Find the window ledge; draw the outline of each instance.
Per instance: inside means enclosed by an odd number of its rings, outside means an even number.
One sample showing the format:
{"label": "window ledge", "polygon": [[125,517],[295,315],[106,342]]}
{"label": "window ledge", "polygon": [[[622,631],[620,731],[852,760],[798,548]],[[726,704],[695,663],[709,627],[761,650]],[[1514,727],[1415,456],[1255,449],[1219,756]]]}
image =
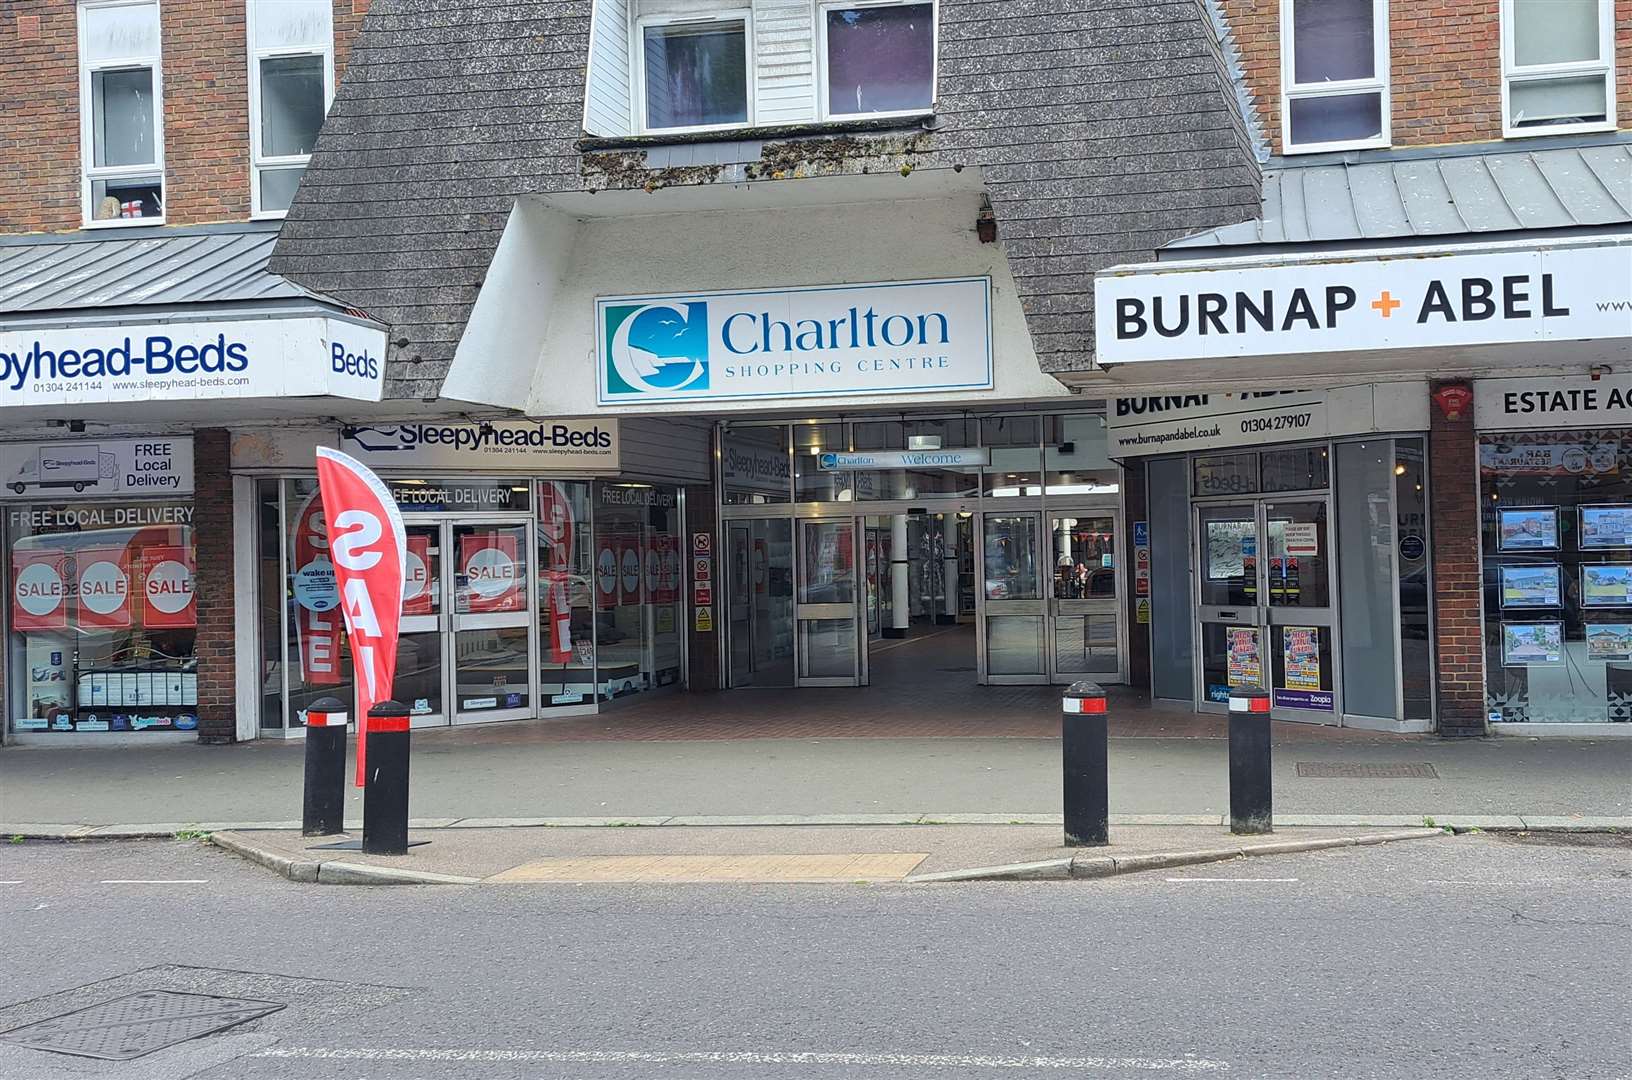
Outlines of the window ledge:
{"label": "window ledge", "polygon": [[664,132],[634,136],[582,136],[575,145],[580,152],[656,148],[703,143],[758,141],[775,141],[803,137],[865,133],[933,132],[940,128],[939,117],[931,111],[920,115],[821,121],[806,123],[745,127],[697,132]]}

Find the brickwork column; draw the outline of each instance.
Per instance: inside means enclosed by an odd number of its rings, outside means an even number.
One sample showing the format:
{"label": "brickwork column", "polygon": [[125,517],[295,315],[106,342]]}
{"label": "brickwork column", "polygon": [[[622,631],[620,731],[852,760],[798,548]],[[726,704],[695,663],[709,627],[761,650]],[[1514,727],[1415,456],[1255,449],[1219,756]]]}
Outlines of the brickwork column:
{"label": "brickwork column", "polygon": [[[1484,632],[1481,607],[1480,508],[1476,466],[1477,443],[1471,398],[1456,420],[1449,419],[1436,402],[1430,409],[1429,463],[1433,497],[1430,518],[1437,660],[1436,685],[1440,733],[1448,737],[1484,734]],[[1435,382],[1430,389],[1435,392],[1447,385],[1467,387],[1465,383]]]}
{"label": "brickwork column", "polygon": [[229,432],[219,428],[198,430],[195,435],[195,482],[193,532],[196,554],[195,593],[197,629],[199,742],[213,745],[236,741],[236,706],[233,490],[231,481]]}

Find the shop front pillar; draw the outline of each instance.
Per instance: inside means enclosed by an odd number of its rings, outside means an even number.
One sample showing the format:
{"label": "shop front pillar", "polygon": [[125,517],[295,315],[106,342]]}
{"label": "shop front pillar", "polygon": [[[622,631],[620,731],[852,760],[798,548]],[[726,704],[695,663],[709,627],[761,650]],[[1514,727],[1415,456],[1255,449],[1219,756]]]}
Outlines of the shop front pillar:
{"label": "shop front pillar", "polygon": [[900,638],[905,637],[910,626],[909,558],[907,517],[904,513],[891,516],[890,578],[891,588],[891,626],[884,629],[884,637]]}
{"label": "shop front pillar", "polygon": [[950,513],[942,519],[943,553],[942,568],[944,601],[940,622],[948,625],[957,623],[958,610],[959,568],[958,519]]}
{"label": "shop front pillar", "polygon": [[1455,388],[1469,389],[1464,382],[1436,382],[1429,388],[1434,400],[1430,410],[1429,471],[1432,494],[1431,537],[1437,670],[1435,674],[1439,732],[1448,737],[1485,734],[1484,638],[1481,611],[1480,512],[1477,464],[1477,443],[1470,392],[1465,399]]}
{"label": "shop front pillar", "polygon": [[230,438],[227,429],[198,429],[194,439],[195,475],[192,527],[195,548],[194,603],[197,616],[196,652],[197,656],[198,741],[207,744],[228,744],[236,739],[235,601],[234,596],[234,504],[230,466]]}

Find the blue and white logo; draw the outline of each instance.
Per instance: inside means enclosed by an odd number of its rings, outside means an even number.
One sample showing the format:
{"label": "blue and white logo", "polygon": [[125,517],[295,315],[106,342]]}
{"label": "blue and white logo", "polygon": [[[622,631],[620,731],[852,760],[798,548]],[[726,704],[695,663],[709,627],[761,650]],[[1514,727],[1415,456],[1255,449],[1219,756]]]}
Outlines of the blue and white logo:
{"label": "blue and white logo", "polygon": [[709,390],[709,352],[708,303],[696,302],[608,305],[604,310],[608,364],[605,374],[608,396],[640,396],[691,391],[703,392]]}

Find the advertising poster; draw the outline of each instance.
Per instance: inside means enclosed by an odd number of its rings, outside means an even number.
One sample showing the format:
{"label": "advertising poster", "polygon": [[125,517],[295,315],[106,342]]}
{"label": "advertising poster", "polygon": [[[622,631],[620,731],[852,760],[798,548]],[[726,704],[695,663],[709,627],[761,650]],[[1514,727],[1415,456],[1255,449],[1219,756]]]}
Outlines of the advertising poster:
{"label": "advertising poster", "polygon": [[1321,686],[1321,662],[1319,644],[1319,629],[1314,627],[1282,627],[1283,643],[1284,687],[1288,689],[1307,690],[1319,690]]}
{"label": "advertising poster", "polygon": [[1315,557],[1319,555],[1318,525],[1313,522],[1286,522],[1284,526],[1283,539],[1285,555],[1291,558],[1304,557]]}
{"label": "advertising poster", "polygon": [[14,551],[12,557],[12,629],[18,631],[60,630],[67,627],[68,587],[65,577],[65,553],[54,550],[34,550],[30,551]]}
{"label": "advertising poster", "polygon": [[1632,564],[1583,564],[1581,568],[1582,582],[1582,605],[1586,607],[1598,607],[1632,605]]}
{"label": "advertising poster", "polygon": [[1550,665],[1563,663],[1563,623],[1554,621],[1537,623],[1502,623],[1502,656],[1504,666]]}
{"label": "advertising poster", "polygon": [[572,565],[575,524],[570,500],[564,487],[557,482],[545,481],[540,488],[539,525],[541,538],[548,547],[546,586],[547,592],[543,600],[548,616],[548,639],[545,645],[549,649],[550,663],[558,665],[570,664],[573,654],[571,627],[570,570]]}
{"label": "advertising poster", "polygon": [[78,552],[78,624],[87,629],[128,629],[132,624],[130,569],[127,548],[91,548]]}
{"label": "advertising poster", "polygon": [[1620,446],[1617,440],[1593,443],[1520,445],[1502,446],[1487,444],[1480,447],[1481,471],[1488,475],[1579,476],[1588,475],[1615,475],[1618,471]]}
{"label": "advertising poster", "polygon": [[1502,551],[1555,550],[1559,547],[1558,516],[1556,507],[1541,508],[1503,509],[1498,510],[1498,548]]}
{"label": "advertising poster", "polygon": [[1227,683],[1229,687],[1250,687],[1261,688],[1263,684],[1259,631],[1257,627],[1226,627]]}
{"label": "advertising poster", "polygon": [[1578,542],[1581,549],[1632,548],[1632,506],[1626,505],[1609,506],[1584,506],[1580,508],[1580,530]]}
{"label": "advertising poster", "polygon": [[1529,607],[1560,607],[1561,571],[1557,563],[1537,566],[1504,566],[1500,567],[1501,585],[1501,607],[1506,608]]}
{"label": "advertising poster", "polygon": [[598,608],[606,609],[616,605],[619,586],[619,568],[617,552],[612,539],[603,537],[598,542],[595,570],[595,584]]}
{"label": "advertising poster", "polygon": [[642,596],[642,562],[641,541],[636,537],[628,537],[619,541],[619,562],[620,606],[640,605]]}
{"label": "advertising poster", "polygon": [[141,552],[143,603],[143,626],[149,630],[164,628],[190,628],[196,626],[196,614],[193,559],[190,549],[176,546],[149,546]]}
{"label": "advertising poster", "polygon": [[312,685],[335,685],[341,682],[341,655],[343,635],[343,617],[338,608],[339,597],[333,566],[329,558],[325,521],[320,493],[314,491],[302,504],[296,516],[293,550],[294,556],[291,585],[295,601],[295,623],[303,681]]}
{"label": "advertising poster", "polygon": [[1252,536],[1255,525],[1249,521],[1209,521],[1205,525],[1207,579],[1216,581],[1240,577],[1245,573],[1248,558],[1254,554]]}
{"label": "advertising poster", "polygon": [[433,585],[431,578],[431,536],[410,534],[406,537],[407,553],[404,577],[403,615],[431,615],[435,611]]}
{"label": "advertising poster", "polygon": [[1585,638],[1588,660],[1602,662],[1623,662],[1632,661],[1632,624],[1587,624],[1585,628]]}
{"label": "advertising poster", "polygon": [[516,537],[511,532],[487,531],[460,535],[460,572],[465,580],[465,592],[468,613],[491,613],[521,611],[525,605],[524,583],[519,569]]}

